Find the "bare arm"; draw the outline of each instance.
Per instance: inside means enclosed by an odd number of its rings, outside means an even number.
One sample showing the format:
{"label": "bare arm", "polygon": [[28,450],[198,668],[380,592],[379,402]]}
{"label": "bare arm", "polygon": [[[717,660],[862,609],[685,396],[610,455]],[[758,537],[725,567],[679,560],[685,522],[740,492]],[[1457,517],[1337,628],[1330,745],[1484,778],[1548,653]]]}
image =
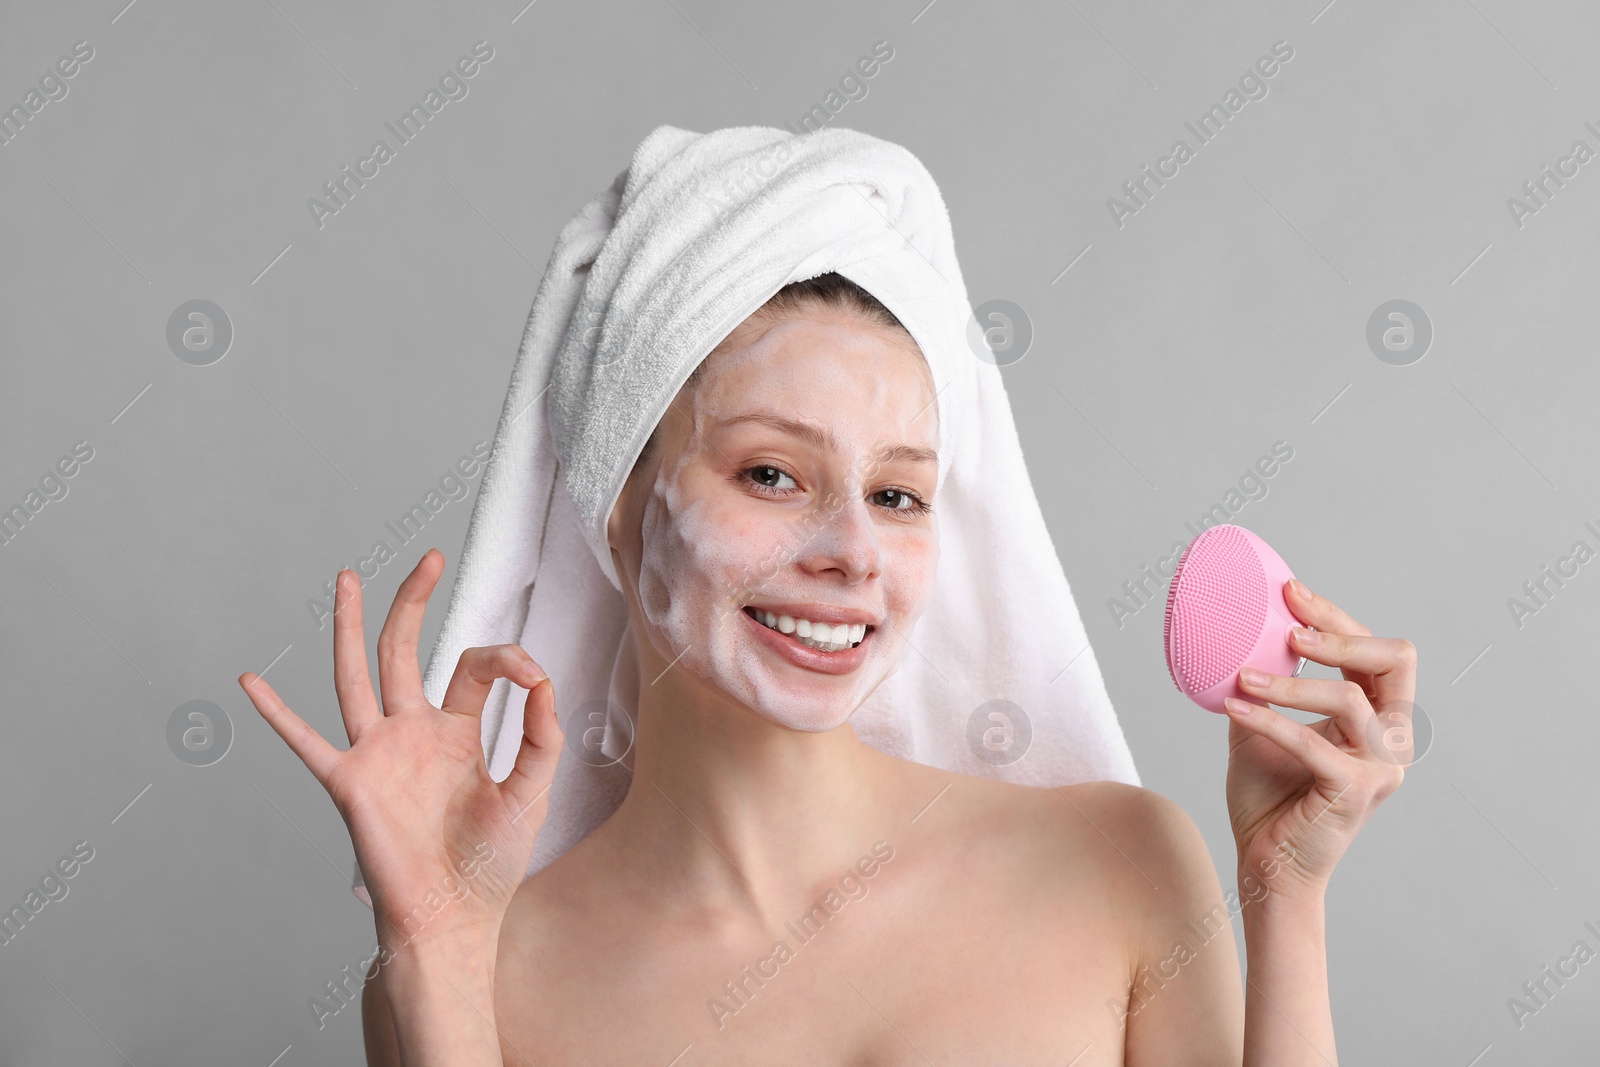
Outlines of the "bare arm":
{"label": "bare arm", "polygon": [[394,1020],[387,989],[388,969],[375,966],[374,974],[366,980],[362,988],[361,1007],[365,1054],[368,1067],[402,1067]]}
{"label": "bare arm", "polygon": [[390,971],[385,980],[400,1011],[393,1015],[392,1033],[398,1057],[394,1062],[409,1067],[478,1064],[500,1066],[503,1062],[493,1014],[494,942],[453,938],[447,942],[408,947],[387,966]]}
{"label": "bare arm", "polygon": [[[1269,892],[1259,903],[1246,907],[1243,916],[1248,964],[1246,996],[1246,1034],[1244,1064],[1277,1067],[1332,1067],[1338,1063],[1328,984],[1322,898],[1298,898]],[[1241,883],[1248,873],[1241,871]]]}
{"label": "bare arm", "polygon": [[[494,948],[478,938],[453,938],[447,943],[408,947],[376,967],[362,988],[361,1011],[367,1067],[406,1067],[419,1063],[500,1063],[500,1049],[493,1011],[493,980]],[[396,1003],[402,1006],[398,1020],[395,1013]],[[438,1041],[436,1035],[449,1035]]]}
{"label": "bare arm", "polygon": [[[1286,841],[1276,857],[1237,869],[1237,888],[1222,893],[1213,863],[1197,826],[1176,803],[1147,790],[1121,785],[1123,818],[1118,841],[1145,876],[1128,885],[1135,902],[1135,950],[1128,1004],[1125,1062],[1130,1067],[1166,1067],[1173,1064],[1238,1067],[1336,1067],[1337,1057],[1330,1007],[1321,892],[1306,891],[1294,873],[1295,848]],[[1247,975],[1241,980],[1231,919],[1240,917],[1246,939]]]}
{"label": "bare arm", "polygon": [[1242,1062],[1245,1025],[1241,980],[1232,922],[1242,902],[1231,890],[1224,896],[1205,841],[1189,815],[1176,803],[1150,790],[1118,783],[1097,783],[1110,801],[1094,819],[1129,861],[1119,869],[1122,881],[1118,889],[1131,935],[1123,1062],[1131,1067],[1236,1067]]}

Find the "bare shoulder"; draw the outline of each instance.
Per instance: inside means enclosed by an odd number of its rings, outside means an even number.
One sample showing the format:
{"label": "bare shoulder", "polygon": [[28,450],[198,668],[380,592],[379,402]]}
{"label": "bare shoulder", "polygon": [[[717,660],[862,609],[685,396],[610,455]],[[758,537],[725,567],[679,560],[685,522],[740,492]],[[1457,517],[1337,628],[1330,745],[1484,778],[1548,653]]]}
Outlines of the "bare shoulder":
{"label": "bare shoulder", "polygon": [[1107,901],[1135,924],[1153,909],[1186,908],[1190,902],[1220,894],[1213,862],[1201,832],[1191,816],[1176,801],[1147,788],[1108,779],[1061,786],[1033,786],[961,775],[953,776],[977,801],[971,806],[982,831],[1004,841],[1007,848],[1023,851],[1033,857],[1033,872],[1061,890],[1075,887]]}
{"label": "bare shoulder", "polygon": [[1066,821],[1063,831],[1092,845],[1099,838],[1099,848],[1115,855],[1122,861],[1110,867],[1131,885],[1143,884],[1148,891],[1166,894],[1171,887],[1202,894],[1217,883],[1210,852],[1195,821],[1181,805],[1164,795],[1144,787],[1102,779],[1046,790],[1061,800],[1078,818]]}
{"label": "bare shoulder", "polygon": [[1231,925],[1237,907],[1222,891],[1212,857],[1199,827],[1180,804],[1150,789],[1112,781],[1094,781],[1061,788],[1057,792],[1075,808],[1079,826],[1066,831],[1105,861],[1097,865],[1110,892],[1104,912],[1122,947],[1128,968],[1125,1003],[1119,1025],[1127,1033],[1127,1063],[1241,1062],[1243,1033],[1242,979]]}
{"label": "bare shoulder", "polygon": [[[942,856],[958,857],[963,885],[981,884],[987,899],[1005,902],[1005,913],[1026,917],[1026,925],[1043,937],[1074,945],[1079,967],[1090,956],[1125,984],[1170,954],[1175,938],[1190,937],[1188,922],[1220,932],[1229,925],[1229,914],[1206,841],[1192,817],[1175,801],[1149,788],[1108,780],[1040,787],[931,769],[917,792],[919,797],[950,787],[917,825],[935,823],[940,835],[930,842]],[[1207,997],[1228,984],[1230,967],[1238,967],[1230,953],[1212,951],[1203,970],[1213,971]]]}
{"label": "bare shoulder", "polygon": [[1158,855],[1200,840],[1199,830],[1187,812],[1173,800],[1148,788],[1111,780],[1096,780],[1048,789],[1077,810],[1085,824],[1102,833],[1118,832],[1117,843],[1125,848],[1129,846],[1147,854]]}
{"label": "bare shoulder", "polygon": [[1034,786],[920,766],[911,776],[925,779],[916,795],[939,796],[942,790],[961,813],[957,820],[971,843],[984,838],[1012,851],[1020,850],[1034,859],[1036,868],[1055,867],[1078,879],[1089,877],[1122,891],[1139,884],[1147,891],[1181,882],[1200,892],[1216,883],[1211,858],[1201,832],[1189,814],[1176,801],[1150,789],[1113,780],[1095,780],[1059,786]]}
{"label": "bare shoulder", "polygon": [[[1031,829],[1059,840],[1064,831],[1069,838],[1087,835],[1113,836],[1120,847],[1159,852],[1201,841],[1197,826],[1179,804],[1153,790],[1113,780],[1094,780],[1059,786],[1031,786],[998,778],[952,771],[891,757],[911,790],[919,797],[926,795],[928,804],[953,790],[971,817],[983,821],[991,832],[1005,828]],[[1076,815],[1064,820],[1063,813]]]}

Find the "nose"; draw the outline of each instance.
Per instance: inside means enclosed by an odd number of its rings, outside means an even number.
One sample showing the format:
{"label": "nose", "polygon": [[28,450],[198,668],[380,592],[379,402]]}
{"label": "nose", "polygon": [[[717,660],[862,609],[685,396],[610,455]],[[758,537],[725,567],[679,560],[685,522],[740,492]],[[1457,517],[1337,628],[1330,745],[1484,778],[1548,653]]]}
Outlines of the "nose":
{"label": "nose", "polygon": [[820,501],[805,517],[808,528],[799,552],[799,564],[808,571],[820,575],[836,570],[848,583],[854,585],[879,574],[881,569],[881,548],[870,505],[859,493],[847,493]]}

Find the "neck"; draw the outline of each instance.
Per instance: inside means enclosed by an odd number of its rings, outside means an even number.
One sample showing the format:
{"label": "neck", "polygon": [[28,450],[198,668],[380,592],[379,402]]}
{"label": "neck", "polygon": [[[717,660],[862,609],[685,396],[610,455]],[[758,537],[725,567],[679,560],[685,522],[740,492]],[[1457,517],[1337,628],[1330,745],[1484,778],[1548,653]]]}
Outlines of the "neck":
{"label": "neck", "polygon": [[893,797],[893,761],[860,741],[848,723],[826,732],[808,733],[777,726],[739,703],[682,685],[642,692],[636,718],[633,776],[627,796],[606,824],[609,848],[652,873],[651,894],[669,903],[740,915],[771,927],[812,905],[817,887],[833,883],[884,834]]}

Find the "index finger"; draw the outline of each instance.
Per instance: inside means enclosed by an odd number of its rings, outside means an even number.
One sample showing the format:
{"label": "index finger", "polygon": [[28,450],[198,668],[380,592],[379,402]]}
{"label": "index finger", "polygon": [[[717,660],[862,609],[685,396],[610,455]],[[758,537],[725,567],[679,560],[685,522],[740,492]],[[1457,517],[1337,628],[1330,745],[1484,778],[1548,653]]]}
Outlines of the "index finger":
{"label": "index finger", "polygon": [[517,645],[504,644],[468,648],[460,656],[440,707],[443,711],[479,715],[495,680],[504,677],[529,691],[547,679],[545,673],[526,651]]}
{"label": "index finger", "polygon": [[398,588],[377,642],[380,693],[386,715],[406,707],[415,707],[426,704],[417,653],[421,625],[427,601],[442,571],[443,555],[431,547]]}
{"label": "index finger", "polygon": [[1314,627],[1320,631],[1369,637],[1372,633],[1352,617],[1324,597],[1311,591],[1296,579],[1291,579],[1287,582],[1289,593],[1288,602],[1292,612],[1304,623]]}

